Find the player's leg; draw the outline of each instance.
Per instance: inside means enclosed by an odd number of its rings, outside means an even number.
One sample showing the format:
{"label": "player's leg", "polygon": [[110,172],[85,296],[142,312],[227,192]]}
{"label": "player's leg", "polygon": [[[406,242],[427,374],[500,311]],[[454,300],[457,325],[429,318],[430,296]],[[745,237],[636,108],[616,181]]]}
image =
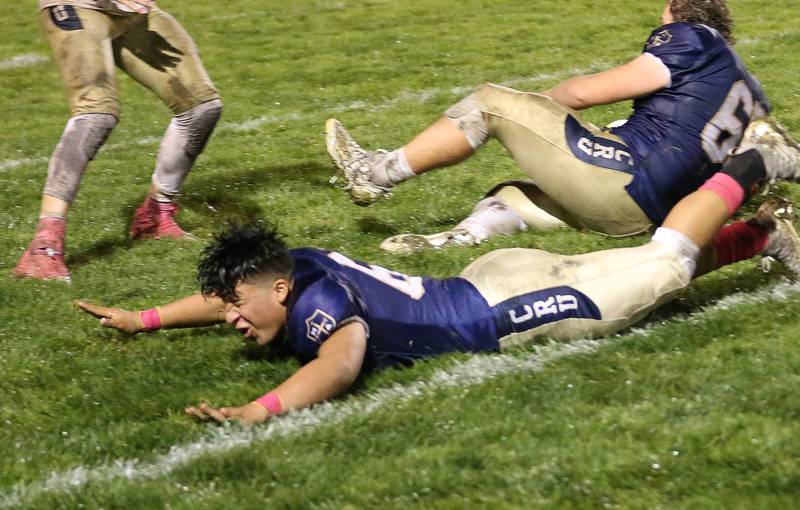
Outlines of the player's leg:
{"label": "player's leg", "polygon": [[632,161],[627,147],[617,138],[579,120],[573,113],[542,95],[521,92],[494,85],[485,85],[446,111],[445,116],[420,134],[406,146],[391,152],[368,152],[360,148],[336,121],[329,121],[327,134],[328,150],[337,166],[345,175],[351,195],[358,202],[366,204],[390,190],[391,186],[409,177],[437,167],[449,165],[466,157],[492,137],[497,138],[526,172],[541,192],[558,205],[558,210],[568,212],[569,218],[558,218],[593,230],[614,235],[628,235],[646,230],[652,223],[624,189],[632,178]]}
{"label": "player's leg", "polygon": [[[669,300],[699,274],[695,269],[701,248],[682,232],[661,226],[655,233],[651,242],[643,246],[602,251],[574,256],[562,256],[537,250],[521,249],[497,250],[480,258],[465,269],[461,276],[472,282],[495,310],[502,348],[528,341],[540,335],[562,340],[603,336],[615,333],[636,323],[657,307]],[[708,191],[697,191],[679,204],[678,215],[691,215],[712,228],[726,221],[728,211],[716,209],[717,197]],[[731,232],[733,242],[748,244],[749,233],[743,234],[744,239],[735,239],[742,231]],[[791,251],[797,261],[800,245],[795,232]],[[761,213],[760,220],[772,217],[772,213]],[[766,225],[766,229],[774,232],[774,226]]]}
{"label": "player's leg", "polygon": [[[536,336],[545,335],[561,339],[569,339],[610,334],[634,323],[672,296],[698,274],[696,268],[702,247],[712,246],[714,236],[745,199],[776,171],[774,161],[761,156],[763,147],[748,147],[737,151],[723,166],[722,171],[714,176],[697,191],[684,198],[675,206],[647,245],[573,256],[562,256],[535,250],[501,250],[485,255],[466,268],[461,276],[472,282],[497,312],[502,346],[528,341]],[[777,218],[786,223],[787,217],[780,218],[780,210],[786,203],[762,208],[757,216],[761,223],[758,228],[776,231],[769,223]],[[747,245],[753,241],[749,232],[733,229],[728,236],[729,242]],[[789,249],[797,261],[800,243],[790,222],[786,227],[792,236]]]}
{"label": "player's leg", "polygon": [[764,270],[768,270],[773,260],[780,261],[794,276],[800,276],[800,239],[794,225],[796,218],[793,205],[785,199],[777,196],[771,196],[763,202],[754,216],[744,221],[738,221],[724,226],[715,236],[712,244],[704,251],[699,262],[696,277],[726,265],[751,258],[757,255],[763,255]]}
{"label": "player's leg", "polygon": [[461,275],[475,285],[495,312],[501,347],[527,342],[542,335],[561,340],[603,336],[614,333],[640,320],[655,308],[670,299],[690,282],[690,274],[672,248],[655,240],[643,246],[602,251],[574,256],[563,256],[537,250],[523,249],[496,250],[478,259],[464,270]]}
{"label": "player's leg", "polygon": [[674,207],[665,220],[663,226],[672,231],[679,231],[703,249],[705,255],[701,256],[696,276],[730,263],[749,258],[759,253],[776,258],[782,262],[795,274],[800,274],[800,242],[793,224],[794,216],[791,205],[784,200],[768,199],[751,220],[736,223],[720,228],[729,217],[757,190],[765,183],[780,179],[794,179],[797,171],[797,158],[786,152],[788,135],[774,131],[770,124],[757,121],[747,129],[743,143],[723,165],[721,171],[713,176],[696,192],[686,197]]}
{"label": "player's leg", "polygon": [[490,190],[483,199],[476,204],[469,216],[450,229],[442,232],[427,235],[419,234],[401,234],[388,238],[381,243],[381,248],[392,253],[411,253],[425,249],[467,246],[478,244],[495,235],[510,235],[531,228],[538,230],[547,230],[563,227],[569,224],[577,226],[577,222],[568,213],[530,181],[515,180],[502,182]]}
{"label": "player's leg", "polygon": [[[495,312],[502,347],[524,343],[541,336],[562,340],[596,337],[612,334],[636,323],[657,307],[668,301],[691,281],[701,248],[682,232],[662,227],[655,232],[652,241],[643,246],[608,250],[572,256],[564,256],[531,249],[496,250],[478,259],[464,270],[461,275],[475,285]],[[709,205],[714,206],[714,198],[709,192],[695,192],[708,194],[684,204],[684,214],[700,214]],[[725,213],[720,221],[725,222]]]}
{"label": "player's leg", "polygon": [[[429,235],[406,234],[387,239],[381,246],[389,252],[412,252],[426,247],[463,246],[479,242],[495,233],[511,233],[522,228],[549,229],[567,225],[586,227],[599,232],[615,235],[628,235],[646,230],[651,222],[624,189],[632,178],[630,156],[621,140],[579,120],[574,113],[543,96],[491,85],[485,86],[446,112],[450,123],[458,128],[475,148],[491,136],[501,141],[534,181],[501,185],[493,191],[494,198],[482,201],[465,220],[451,230]],[[492,211],[501,208],[513,211],[523,220],[516,229],[508,228],[515,223]],[[403,149],[410,155],[410,144]]]}
{"label": "player's leg", "polygon": [[69,6],[57,6],[40,11],[40,23],[53,51],[54,60],[59,68],[70,106],[71,117],[50,159],[40,212],[40,218],[35,237],[15,268],[15,274],[20,277],[69,280],[69,273],[64,261],[66,216],[86,168],[115,126],[119,112],[117,100],[111,42],[116,28],[110,17],[98,11]]}
{"label": "player's leg", "polygon": [[652,222],[624,189],[632,181],[634,164],[629,149],[619,138],[579,119],[576,114],[543,95],[520,92],[503,87],[488,85],[481,88],[475,93],[490,135],[500,141],[541,192],[558,205],[560,211],[567,211],[570,218],[559,218],[585,228],[610,235],[630,235],[648,230]]}
{"label": "player's leg", "polygon": [[328,119],[325,127],[327,151],[339,173],[344,177],[346,190],[355,204],[363,206],[370,205],[381,197],[390,195],[392,186],[415,175],[402,148],[391,151],[380,149],[373,151],[363,149],[337,119]]}
{"label": "player's leg", "polygon": [[346,180],[346,188],[357,205],[368,205],[389,192],[393,186],[407,179],[432,169],[454,165],[466,159],[489,139],[489,134],[478,99],[472,94],[447,110],[444,117],[437,120],[413,138],[408,144],[393,151],[380,150],[366,151],[357,143],[337,120],[330,118],[326,124],[326,142],[327,150],[337,168]]}
{"label": "player's leg", "polygon": [[222,106],[218,93],[203,66],[193,40],[178,22],[166,12],[154,8],[149,14],[146,20],[115,40],[115,57],[119,66],[128,74],[158,95],[174,114],[162,139],[152,177],[152,186],[144,202],[136,211],[130,233],[132,238],[183,237],[187,235],[176,223],[174,217],[178,212],[177,199],[183,183],[197,158],[204,148],[221,114]]}

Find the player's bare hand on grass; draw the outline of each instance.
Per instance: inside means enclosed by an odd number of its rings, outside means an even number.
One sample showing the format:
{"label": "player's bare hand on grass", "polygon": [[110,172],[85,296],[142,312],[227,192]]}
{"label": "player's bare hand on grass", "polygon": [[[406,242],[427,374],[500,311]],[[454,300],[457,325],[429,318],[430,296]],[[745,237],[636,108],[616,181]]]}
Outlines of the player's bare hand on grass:
{"label": "player's bare hand on grass", "polygon": [[78,300],[75,303],[79,308],[93,316],[100,319],[100,323],[103,327],[116,329],[127,334],[132,335],[143,331],[144,327],[138,312],[134,311],[130,311],[119,308],[96,305],[83,300]]}
{"label": "player's bare hand on grass", "polygon": [[120,10],[145,14],[149,13],[151,9],[156,6],[156,2],[153,0],[114,0],[114,2]]}
{"label": "player's bare hand on grass", "polygon": [[239,407],[228,407],[214,408],[205,403],[201,403],[197,406],[190,406],[185,409],[185,413],[202,421],[215,421],[221,423],[227,421],[237,421],[242,424],[248,425],[262,423],[266,421],[269,416],[268,411],[261,405],[255,402],[250,403]]}

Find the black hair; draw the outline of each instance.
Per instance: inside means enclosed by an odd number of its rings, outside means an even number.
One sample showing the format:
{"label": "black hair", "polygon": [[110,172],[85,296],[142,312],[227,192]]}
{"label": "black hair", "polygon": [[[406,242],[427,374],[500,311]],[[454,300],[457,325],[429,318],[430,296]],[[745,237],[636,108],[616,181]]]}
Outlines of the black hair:
{"label": "black hair", "polygon": [[258,221],[244,224],[230,223],[227,228],[216,234],[213,241],[203,250],[199,264],[197,276],[203,295],[216,296],[227,302],[235,302],[237,298],[235,288],[237,284],[259,277],[289,277],[294,267],[294,261],[286,245],[273,226]]}

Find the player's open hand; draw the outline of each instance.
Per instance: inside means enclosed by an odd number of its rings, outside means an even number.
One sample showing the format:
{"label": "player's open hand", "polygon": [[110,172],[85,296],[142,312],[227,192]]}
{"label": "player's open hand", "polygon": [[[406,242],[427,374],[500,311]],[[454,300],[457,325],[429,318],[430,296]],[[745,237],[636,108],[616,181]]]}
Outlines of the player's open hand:
{"label": "player's open hand", "polygon": [[127,334],[132,335],[144,330],[144,326],[138,312],[130,311],[118,308],[112,308],[96,305],[83,300],[79,300],[74,303],[84,311],[97,318],[100,319],[100,323],[103,327],[116,329]]}
{"label": "player's open hand", "polygon": [[269,415],[268,411],[261,405],[255,402],[252,402],[240,407],[227,407],[215,408],[210,406],[205,403],[201,403],[197,406],[192,406],[185,408],[185,413],[202,421],[208,421],[212,420],[217,422],[234,421],[247,425],[262,423],[268,419]]}
{"label": "player's open hand", "polygon": [[120,10],[128,12],[134,12],[142,14],[146,14],[150,12],[151,9],[155,7],[155,0],[112,0],[113,2]]}

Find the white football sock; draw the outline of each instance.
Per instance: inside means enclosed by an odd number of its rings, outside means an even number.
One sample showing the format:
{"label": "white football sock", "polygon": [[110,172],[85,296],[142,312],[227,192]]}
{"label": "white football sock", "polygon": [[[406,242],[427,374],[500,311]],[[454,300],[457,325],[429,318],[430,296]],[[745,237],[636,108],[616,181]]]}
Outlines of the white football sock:
{"label": "white football sock", "polygon": [[416,175],[411,168],[408,161],[403,148],[400,148],[393,151],[382,154],[375,154],[376,160],[372,170],[373,182],[379,186],[386,187],[391,187]]}
{"label": "white football sock", "polygon": [[496,234],[509,235],[527,229],[527,225],[515,211],[495,196],[482,199],[474,208],[471,214],[457,225],[455,229],[465,229],[472,234],[476,241],[480,242]]}
{"label": "white football sock", "polygon": [[652,237],[652,240],[657,242],[667,247],[677,255],[681,264],[689,278],[694,275],[700,253],[700,248],[690,239],[680,232],[664,227],[658,227]]}

